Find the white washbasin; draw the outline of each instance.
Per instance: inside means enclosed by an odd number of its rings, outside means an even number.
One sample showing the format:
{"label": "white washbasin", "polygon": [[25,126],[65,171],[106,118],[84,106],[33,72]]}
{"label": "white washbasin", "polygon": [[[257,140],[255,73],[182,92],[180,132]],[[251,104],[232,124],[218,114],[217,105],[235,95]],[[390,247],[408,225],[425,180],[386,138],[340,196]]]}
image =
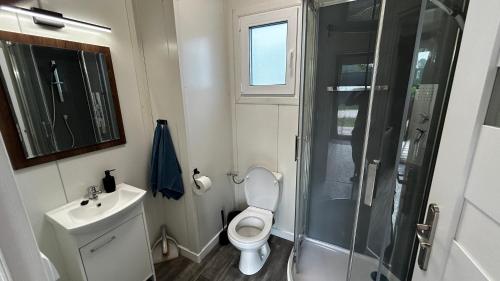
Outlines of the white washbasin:
{"label": "white washbasin", "polygon": [[143,200],[146,191],[123,183],[118,185],[116,191],[111,193],[103,193],[99,195],[97,200],[89,200],[88,205],[81,205],[81,202],[89,199],[85,198],[78,199],[46,213],[47,218],[54,224],[61,227],[70,232],[89,231],[95,226],[104,222],[108,222],[136,206]]}

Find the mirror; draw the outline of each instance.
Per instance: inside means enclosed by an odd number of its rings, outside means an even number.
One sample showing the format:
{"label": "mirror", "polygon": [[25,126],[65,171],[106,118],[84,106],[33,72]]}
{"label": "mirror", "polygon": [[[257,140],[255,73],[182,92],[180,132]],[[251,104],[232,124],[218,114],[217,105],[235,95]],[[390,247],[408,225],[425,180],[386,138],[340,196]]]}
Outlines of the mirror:
{"label": "mirror", "polygon": [[0,64],[2,83],[0,106],[2,110],[1,130],[13,165],[15,169],[26,167],[125,143],[125,138],[112,66],[109,48],[99,46],[6,32],[0,32]]}

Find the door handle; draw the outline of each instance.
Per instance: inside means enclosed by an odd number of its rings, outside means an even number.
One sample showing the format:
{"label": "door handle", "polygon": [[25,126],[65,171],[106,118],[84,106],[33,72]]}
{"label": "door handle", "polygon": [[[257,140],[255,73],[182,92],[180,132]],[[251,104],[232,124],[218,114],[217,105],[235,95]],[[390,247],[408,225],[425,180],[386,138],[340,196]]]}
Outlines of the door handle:
{"label": "door handle", "polygon": [[424,224],[416,224],[416,235],[419,242],[419,247],[420,249],[418,257],[418,264],[421,269],[425,271],[427,270],[434,239],[439,216],[439,207],[435,204],[430,204],[428,208],[427,216]]}
{"label": "door handle", "polygon": [[374,193],[376,182],[377,173],[380,162],[380,160],[372,160],[372,161],[369,165],[368,163],[367,172],[366,188],[365,193],[364,204],[368,206],[372,206]]}
{"label": "door handle", "polygon": [[425,233],[431,229],[431,226],[424,224],[417,224],[417,229],[416,234],[419,241],[419,243],[420,247],[427,248],[433,247],[429,239]]}

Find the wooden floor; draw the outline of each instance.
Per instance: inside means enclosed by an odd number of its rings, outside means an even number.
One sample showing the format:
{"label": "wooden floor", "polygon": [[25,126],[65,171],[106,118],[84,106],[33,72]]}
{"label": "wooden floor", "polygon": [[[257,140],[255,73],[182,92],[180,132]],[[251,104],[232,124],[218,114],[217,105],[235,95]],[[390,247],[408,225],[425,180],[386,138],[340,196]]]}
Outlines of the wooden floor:
{"label": "wooden floor", "polygon": [[271,249],[271,253],[264,266],[259,272],[251,276],[244,275],[238,270],[239,256],[240,252],[230,244],[225,246],[216,246],[204,259],[199,265],[182,256],[176,259],[155,265],[157,281],[249,281],[287,281],[287,263],[293,245],[292,242],[285,240],[275,236],[271,236],[269,243]]}

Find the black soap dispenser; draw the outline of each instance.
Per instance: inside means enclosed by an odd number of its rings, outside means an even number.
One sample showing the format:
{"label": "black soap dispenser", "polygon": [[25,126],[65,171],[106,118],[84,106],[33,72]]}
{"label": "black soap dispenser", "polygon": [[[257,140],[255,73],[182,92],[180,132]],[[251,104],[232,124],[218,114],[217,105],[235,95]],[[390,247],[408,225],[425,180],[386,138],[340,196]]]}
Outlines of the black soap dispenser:
{"label": "black soap dispenser", "polygon": [[105,176],[102,181],[103,183],[104,188],[107,194],[115,191],[116,189],[115,177],[111,176],[111,172],[115,170],[113,169],[111,170],[106,170],[105,172]]}

